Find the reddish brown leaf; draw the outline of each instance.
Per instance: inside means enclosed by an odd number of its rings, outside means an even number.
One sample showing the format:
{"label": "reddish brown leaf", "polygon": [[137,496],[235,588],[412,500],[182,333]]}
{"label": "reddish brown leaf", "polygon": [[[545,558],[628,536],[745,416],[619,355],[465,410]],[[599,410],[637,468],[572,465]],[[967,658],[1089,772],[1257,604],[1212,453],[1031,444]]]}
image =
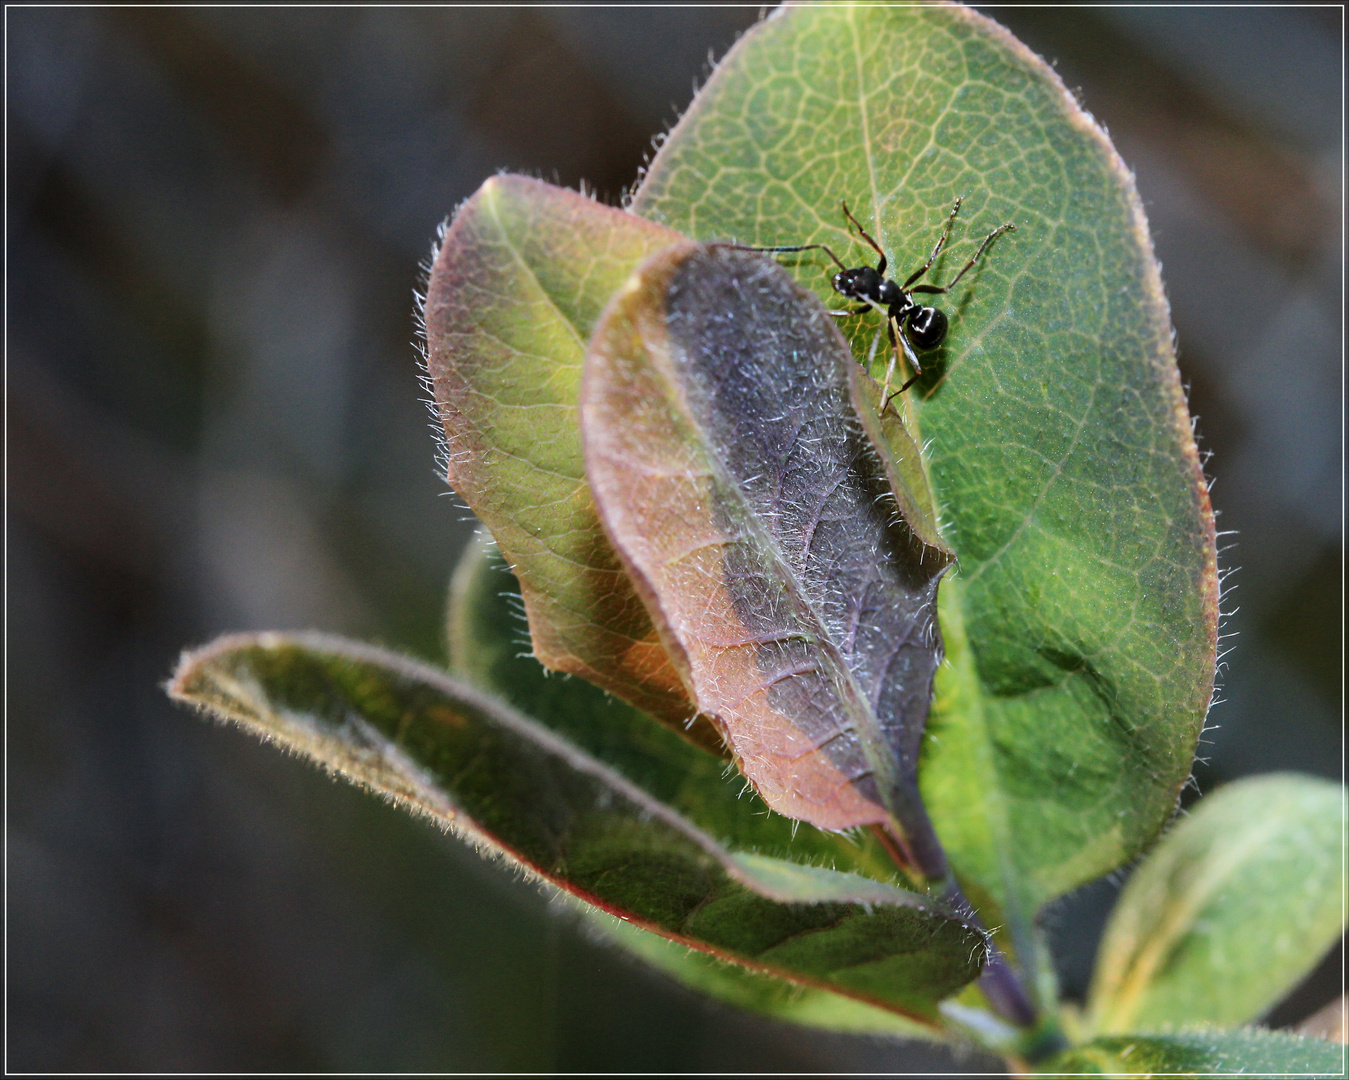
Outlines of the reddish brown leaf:
{"label": "reddish brown leaf", "polygon": [[584,474],[576,405],[584,345],[606,301],[643,257],[679,238],[669,230],[565,190],[522,177],[502,176],[490,180],[458,211],[435,260],[425,304],[429,369],[446,435],[445,461],[449,482],[490,531],[519,578],[536,656],[547,667],[583,676],[713,750],[722,750],[720,736],[704,717],[690,727],[695,711],[600,527]]}

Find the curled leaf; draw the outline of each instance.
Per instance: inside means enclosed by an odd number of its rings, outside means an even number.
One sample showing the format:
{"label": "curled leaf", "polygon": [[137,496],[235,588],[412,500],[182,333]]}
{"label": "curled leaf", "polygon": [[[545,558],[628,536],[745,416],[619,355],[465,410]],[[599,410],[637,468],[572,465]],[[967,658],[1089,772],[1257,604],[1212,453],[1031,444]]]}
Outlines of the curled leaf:
{"label": "curled leaf", "polygon": [[853,398],[860,373],[826,310],[770,260],[725,246],[684,244],[652,257],[614,299],[592,338],[581,399],[588,476],[604,522],[700,708],[719,719],[743,769],[770,807],[830,830],[897,819],[925,873],[941,875],[941,855],[916,795],[915,767],[941,644],[935,618],[936,589],[950,555],[923,542],[905,520],[891,484],[893,475],[859,422]]}
{"label": "curled leaf", "polygon": [[536,657],[546,666],[587,678],[715,752],[721,752],[721,738],[704,718],[690,725],[694,711],[598,522],[584,475],[575,404],[585,345],[604,303],[642,258],[676,240],[678,234],[569,191],[516,175],[492,178],[460,208],[445,235],[432,269],[424,309],[428,345],[427,364],[446,438],[443,456],[449,482],[493,535],[520,581]]}

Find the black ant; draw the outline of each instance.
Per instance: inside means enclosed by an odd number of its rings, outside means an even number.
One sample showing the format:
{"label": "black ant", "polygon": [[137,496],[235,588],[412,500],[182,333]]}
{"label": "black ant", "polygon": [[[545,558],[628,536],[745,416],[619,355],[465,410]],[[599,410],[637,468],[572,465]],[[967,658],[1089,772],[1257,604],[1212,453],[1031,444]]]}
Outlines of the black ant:
{"label": "black ant", "polygon": [[[864,306],[845,311],[829,311],[835,317],[846,317],[877,309],[885,313],[894,353],[885,377],[885,396],[882,412],[894,397],[908,388],[924,373],[916,352],[933,350],[944,342],[949,325],[947,316],[938,308],[917,303],[912,294],[943,294],[951,290],[976,263],[991,243],[1003,233],[1016,230],[1014,224],[1007,223],[989,233],[969,261],[947,285],[915,284],[931,267],[945,247],[964,198],[958,197],[937,242],[924,264],[901,284],[884,276],[888,263],[885,252],[862,227],[844,202],[841,207],[847,219],[879,257],[877,266],[848,268],[826,244],[745,248],[769,254],[823,250],[840,269],[832,278],[833,289],[846,298],[863,302]],[[889,387],[901,346],[914,374],[891,394]]]}

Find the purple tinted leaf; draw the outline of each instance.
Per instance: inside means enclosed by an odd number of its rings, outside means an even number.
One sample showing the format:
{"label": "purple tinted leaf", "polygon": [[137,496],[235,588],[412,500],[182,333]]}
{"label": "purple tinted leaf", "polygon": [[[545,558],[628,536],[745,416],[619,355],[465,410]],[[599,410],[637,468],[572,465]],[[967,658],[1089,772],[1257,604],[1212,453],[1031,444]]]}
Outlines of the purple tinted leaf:
{"label": "purple tinted leaf", "polygon": [[827,311],[770,260],[725,246],[680,245],[648,260],[613,302],[593,337],[581,397],[588,474],[604,523],[701,709],[719,718],[744,771],[773,808],[827,829],[899,820],[925,871],[939,870],[940,856],[916,793],[915,764],[942,644],[935,617],[936,589],[950,554],[923,542],[902,515],[887,463],[868,438],[853,402],[866,384]]}

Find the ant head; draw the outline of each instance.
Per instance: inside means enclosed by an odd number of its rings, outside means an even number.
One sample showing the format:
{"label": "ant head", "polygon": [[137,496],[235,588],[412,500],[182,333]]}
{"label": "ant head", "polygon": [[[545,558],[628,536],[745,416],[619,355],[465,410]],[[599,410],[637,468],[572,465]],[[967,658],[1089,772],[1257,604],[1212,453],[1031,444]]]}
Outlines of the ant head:
{"label": "ant head", "polygon": [[873,267],[862,266],[857,268],[841,270],[832,277],[833,288],[843,296],[860,300],[877,300],[883,278]]}
{"label": "ant head", "polygon": [[937,308],[929,306],[919,306],[910,317],[907,324],[908,335],[912,343],[917,349],[926,351],[937,348],[944,341],[948,327],[947,317]]}

